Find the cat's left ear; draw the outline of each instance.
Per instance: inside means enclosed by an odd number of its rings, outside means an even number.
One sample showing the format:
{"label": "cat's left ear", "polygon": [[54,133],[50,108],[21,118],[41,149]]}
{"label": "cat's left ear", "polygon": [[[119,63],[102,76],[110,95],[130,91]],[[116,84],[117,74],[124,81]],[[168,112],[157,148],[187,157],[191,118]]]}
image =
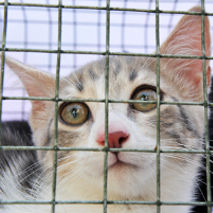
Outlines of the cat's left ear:
{"label": "cat's left ear", "polygon": [[[202,35],[202,19],[201,15],[185,15],[179,22],[175,28],[163,44],[160,49],[161,54],[181,55],[194,56],[203,56]],[[163,58],[161,61],[162,68],[160,69],[165,73],[167,77],[171,78],[173,82],[177,84],[178,88],[182,90],[180,94],[186,94],[186,90],[191,90],[191,95],[194,95],[193,99],[201,100],[203,91],[203,71],[202,66],[203,60],[201,59]],[[205,30],[204,28],[205,39],[204,37],[205,45],[205,56],[210,56],[211,52],[210,39],[210,32],[209,21],[207,16],[205,16],[204,20]],[[211,70],[209,64],[209,60],[206,60],[206,72],[207,86],[211,85],[210,84],[211,78]],[[200,7],[196,6],[191,9],[190,12],[196,12],[201,13],[202,11]]]}

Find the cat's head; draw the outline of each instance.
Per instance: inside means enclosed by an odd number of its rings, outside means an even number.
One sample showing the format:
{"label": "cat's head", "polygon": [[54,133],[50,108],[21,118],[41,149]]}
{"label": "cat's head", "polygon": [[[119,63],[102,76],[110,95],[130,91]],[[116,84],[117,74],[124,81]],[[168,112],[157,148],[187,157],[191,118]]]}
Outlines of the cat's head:
{"label": "cat's head", "polygon": [[[108,139],[110,148],[138,149],[155,150],[157,135],[157,102],[158,96],[156,92],[156,75],[157,57],[126,57],[109,57],[109,97],[110,101],[108,107]],[[103,149],[105,145],[105,114],[106,110],[105,101],[105,59],[88,64],[68,77],[60,79],[58,109],[58,147],[90,148]],[[169,55],[187,55],[202,56],[201,16],[197,15],[185,15],[160,48],[160,54],[170,54],[160,58],[160,100],[166,102],[182,101],[197,102],[203,102],[203,76],[202,65],[206,65],[206,78],[207,86],[210,86],[210,73],[209,60],[169,57]],[[108,152],[108,167],[109,193],[137,196],[143,196],[142,188],[146,189],[151,183],[155,184],[156,173],[156,153],[128,151],[124,152]],[[162,149],[201,149],[204,120],[203,116],[204,112],[202,106],[189,106],[170,104],[161,104],[160,109],[160,139]],[[58,151],[58,179],[62,179],[71,184],[76,181],[89,182],[93,187],[102,188],[103,184],[105,152],[101,152],[97,151]],[[56,105],[54,101],[47,101],[33,100],[32,104],[31,125],[34,135],[35,145],[53,146],[55,139],[55,111]],[[29,96],[54,98],[56,81],[54,77],[17,62],[7,57],[6,62],[11,69],[15,71],[25,86]],[[199,159],[198,155],[165,154],[161,153],[162,178],[167,177],[168,173],[172,171],[179,181],[183,181],[184,175],[179,171],[196,171]],[[210,39],[208,18],[205,17],[205,44],[206,56],[210,56]],[[155,101],[152,103],[115,103],[118,100],[146,100]],[[51,163],[53,159],[52,150],[39,155],[41,160],[46,159]],[[83,99],[96,99],[102,102],[80,101]],[[190,11],[201,12],[200,7],[195,7]],[[155,186],[148,191],[155,191]],[[61,99],[71,100],[65,102]]]}

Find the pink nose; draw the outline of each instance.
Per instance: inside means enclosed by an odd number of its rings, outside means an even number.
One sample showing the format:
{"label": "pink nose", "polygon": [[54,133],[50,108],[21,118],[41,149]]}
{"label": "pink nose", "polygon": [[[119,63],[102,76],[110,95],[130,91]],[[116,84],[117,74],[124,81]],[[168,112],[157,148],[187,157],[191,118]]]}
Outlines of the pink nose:
{"label": "pink nose", "polygon": [[[119,131],[114,131],[113,133],[113,131],[108,133],[108,144],[109,148],[121,148],[123,143],[126,142],[129,136],[129,134],[128,133],[124,131],[118,130]],[[102,133],[97,137],[97,141],[100,145],[104,146],[105,142],[105,135],[106,134]]]}

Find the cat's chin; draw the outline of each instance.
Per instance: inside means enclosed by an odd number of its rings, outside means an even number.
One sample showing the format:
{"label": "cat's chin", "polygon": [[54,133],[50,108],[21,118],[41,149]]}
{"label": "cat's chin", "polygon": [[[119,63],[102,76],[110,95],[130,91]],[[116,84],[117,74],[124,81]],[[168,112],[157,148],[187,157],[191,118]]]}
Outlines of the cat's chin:
{"label": "cat's chin", "polygon": [[150,172],[145,173],[141,171],[141,169],[133,165],[124,164],[120,163],[118,163],[108,170],[108,190],[109,196],[113,199],[122,199],[129,198],[136,199],[139,197],[143,197],[145,192],[146,192],[145,188],[146,188],[148,183],[150,186],[150,181],[152,182],[148,173]]}

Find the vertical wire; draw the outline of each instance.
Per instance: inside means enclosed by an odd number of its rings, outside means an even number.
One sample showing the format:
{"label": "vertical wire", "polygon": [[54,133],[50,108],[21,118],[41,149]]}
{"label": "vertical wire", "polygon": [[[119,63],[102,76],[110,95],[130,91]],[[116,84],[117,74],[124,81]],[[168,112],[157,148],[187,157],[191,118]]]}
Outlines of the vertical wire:
{"label": "vertical wire", "polygon": [[[156,77],[157,103],[157,117],[156,136],[156,190],[157,200],[157,204],[156,209],[157,207],[157,213],[159,213],[161,212],[160,205],[161,204],[160,197],[161,190],[160,185],[160,58],[158,55],[156,58]],[[156,54],[159,55],[160,53],[160,41],[159,22],[159,0],[156,0]]]}
{"label": "vertical wire", "polygon": [[[144,26],[145,30],[144,31],[144,52],[147,53],[148,53],[149,45],[149,38],[148,33],[149,35],[148,31],[149,33],[148,29],[149,27],[148,22],[149,24],[150,13],[146,13],[146,18]],[[153,0],[150,0],[149,3],[148,9],[151,10],[151,6],[153,2]]]}
{"label": "vertical wire", "polygon": [[[1,55],[1,67],[0,84],[0,129],[1,131],[2,123],[2,114],[3,96],[3,87],[4,81],[5,63],[5,56],[6,38],[7,27],[8,19],[7,21],[8,15],[8,4],[7,0],[5,0],[4,2],[4,6],[3,23],[2,39],[1,48],[2,48]],[[0,141],[0,150],[2,149],[1,145],[1,140]],[[0,134],[0,140],[1,138],[1,136]]]}
{"label": "vertical wire", "polygon": [[[27,18],[26,11],[24,6],[22,6],[23,15],[24,23],[24,49],[27,49],[28,45],[28,23]],[[22,100],[21,103],[21,114],[23,120],[25,117],[25,107],[26,101]],[[28,62],[27,61],[27,54],[29,53],[25,52],[24,53],[24,63]],[[22,87],[22,95],[24,98],[25,94],[25,91]],[[23,3],[23,0],[20,1]]]}
{"label": "vertical wire", "polygon": [[108,104],[109,94],[109,54],[110,36],[110,0],[107,0],[106,4],[106,55],[105,74],[105,148],[104,167],[104,205],[103,212],[106,213],[107,213],[107,201],[108,197],[107,188],[108,170],[108,129],[108,108],[109,102]]}
{"label": "vertical wire", "polygon": [[[205,0],[201,0],[201,6],[202,10],[201,19],[201,31],[202,49],[202,57],[203,55],[202,63],[203,81],[203,88],[204,106],[204,117],[205,135],[205,142],[206,168],[207,187],[207,201],[208,203],[211,202],[211,183],[210,164],[210,147],[209,143],[208,118],[208,103],[207,90],[206,67],[206,58],[205,60],[206,55],[205,36]],[[208,213],[211,213],[211,206],[208,205],[207,207]]]}
{"label": "vertical wire", "polygon": [[[2,35],[3,31],[2,30],[2,26],[0,25],[0,35],[1,35],[0,39],[0,43],[2,43]],[[1,9],[0,11],[0,23],[2,23],[3,26],[3,20],[1,16]]]}
{"label": "vertical wire", "polygon": [[[48,46],[50,51],[52,49],[52,45],[53,41],[52,39],[53,29],[52,31],[53,23],[51,13],[51,9],[49,8],[47,8],[48,16],[48,24],[49,28],[48,35]],[[48,71],[50,71],[52,67],[52,55],[50,52],[48,55]],[[48,5],[49,4],[49,0],[47,0]]]}
{"label": "vertical wire", "polygon": [[54,160],[53,164],[54,168],[53,174],[53,178],[52,195],[53,195],[52,202],[52,213],[55,213],[56,197],[56,192],[57,174],[58,155],[57,149],[58,151],[58,108],[59,90],[59,79],[60,75],[59,74],[60,70],[61,56],[61,34],[62,16],[62,9],[61,4],[62,6],[62,0],[58,0],[58,49],[57,58],[56,77],[55,98],[55,114],[54,125],[55,129],[54,136],[55,141],[54,142]]}
{"label": "vertical wire", "polygon": [[8,21],[7,23],[8,19],[7,21],[8,15],[8,4],[7,0],[5,0],[4,3],[4,8],[3,25],[2,39],[2,43],[1,47],[2,49],[1,58],[1,67],[0,84],[0,122],[1,120],[0,124],[0,128],[1,128],[2,116],[2,109],[3,89],[4,78],[5,66],[5,55],[6,39],[7,25]]}
{"label": "vertical wire", "polygon": [[[73,50],[76,51],[77,47],[77,29],[76,14],[76,9],[73,9]],[[73,54],[73,68],[76,69],[77,65],[77,55],[75,54]],[[76,5],[76,1],[74,0],[72,0],[72,4],[75,5]]]}
{"label": "vertical wire", "polygon": [[[125,52],[125,30],[126,16],[126,11],[122,11],[122,17],[121,32],[121,46],[122,52]],[[127,1],[129,0],[124,0],[124,6],[122,7],[127,8]]]}
{"label": "vertical wire", "polygon": [[[101,23],[102,11],[100,10],[98,10],[98,14],[97,27],[97,43],[98,51],[101,51],[101,25],[102,27]],[[101,7],[101,0],[98,0],[98,6]]]}

